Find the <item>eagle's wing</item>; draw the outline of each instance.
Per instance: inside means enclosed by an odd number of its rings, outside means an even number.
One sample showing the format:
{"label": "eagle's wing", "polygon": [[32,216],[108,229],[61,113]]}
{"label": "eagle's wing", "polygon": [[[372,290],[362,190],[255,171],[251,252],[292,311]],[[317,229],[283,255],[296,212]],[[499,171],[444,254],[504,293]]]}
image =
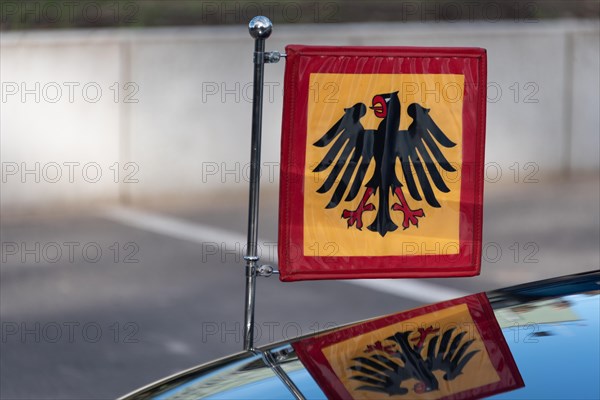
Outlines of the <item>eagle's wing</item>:
{"label": "eagle's wing", "polygon": [[427,350],[427,361],[428,365],[432,371],[439,370],[444,372],[443,378],[448,381],[454,379],[461,374],[466,365],[479,350],[474,350],[467,353],[467,351],[475,339],[471,339],[463,341],[466,332],[460,332],[450,341],[452,334],[456,328],[451,328],[445,331],[438,346],[438,341],[440,336],[433,337],[429,342]]}
{"label": "eagle's wing", "polygon": [[[450,164],[440,149],[440,145],[448,149],[457,145],[449,139],[437,125],[429,114],[429,110],[413,102],[408,108],[408,114],[414,119],[407,131],[400,131],[395,139],[395,154],[401,165],[404,178],[411,196],[416,200],[422,200],[418,187],[419,186],[428,204],[434,207],[440,207],[432,186],[432,182],[438,190],[445,193],[450,192],[437,166],[449,172],[454,172],[455,168]],[[413,170],[418,180],[418,185],[414,178]],[[425,167],[430,175],[426,174]]]}
{"label": "eagle's wing", "polygon": [[351,182],[351,187],[345,201],[353,200],[359,191],[370,163],[373,158],[373,146],[374,130],[365,130],[360,122],[360,118],[366,113],[366,106],[362,103],[358,103],[350,108],[346,108],[344,114],[314,145],[318,147],[330,147],[320,163],[314,168],[312,172],[321,172],[331,168],[324,182],[316,192],[321,193],[329,192],[337,182],[329,204],[325,208],[332,208],[338,205]]}
{"label": "eagle's wing", "polygon": [[[402,382],[412,377],[408,374],[403,365],[405,361],[400,354],[392,356],[380,354],[374,354],[369,356],[357,357],[352,360],[356,363],[348,368],[357,373],[349,378],[364,383],[364,385],[357,387],[357,390],[362,390],[390,394],[406,394],[409,390],[402,387]],[[398,363],[395,359],[399,359],[402,363]]]}

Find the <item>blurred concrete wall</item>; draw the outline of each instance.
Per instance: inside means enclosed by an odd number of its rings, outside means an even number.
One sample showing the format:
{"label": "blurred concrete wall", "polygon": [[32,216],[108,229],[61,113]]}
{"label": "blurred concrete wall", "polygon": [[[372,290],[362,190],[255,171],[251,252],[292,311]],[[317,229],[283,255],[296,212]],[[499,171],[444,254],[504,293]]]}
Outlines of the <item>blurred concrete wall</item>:
{"label": "blurred concrete wall", "polygon": [[[205,195],[220,189],[245,188],[247,184],[250,136],[252,60],[252,41],[244,26],[196,28],[2,33],[0,75],[2,84],[1,131],[2,190],[0,198],[3,212],[40,207],[126,202],[135,203]],[[540,22],[326,25],[278,25],[267,43],[267,50],[282,50],[286,44],[472,46],[488,48],[489,71],[486,161],[489,167],[487,179],[538,179],[546,174],[583,170],[598,172],[599,166],[600,31],[598,21],[551,21]],[[284,64],[266,65],[263,148],[263,184],[277,184]]]}

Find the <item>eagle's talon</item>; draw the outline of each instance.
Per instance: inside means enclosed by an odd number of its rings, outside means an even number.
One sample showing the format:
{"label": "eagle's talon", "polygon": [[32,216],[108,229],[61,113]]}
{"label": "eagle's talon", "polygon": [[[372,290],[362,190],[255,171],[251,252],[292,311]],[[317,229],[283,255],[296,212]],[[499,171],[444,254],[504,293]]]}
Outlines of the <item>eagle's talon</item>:
{"label": "eagle's talon", "polygon": [[[362,219],[362,215],[364,211],[371,211],[373,207],[361,207],[359,206],[356,210],[352,211],[347,209],[343,211],[342,216],[343,219],[347,219],[348,229],[356,223],[356,228],[360,231],[362,231],[363,224]],[[371,203],[369,206],[373,206]]]}
{"label": "eagle's talon", "polygon": [[418,218],[422,218],[426,215],[422,209],[412,210],[408,205],[405,198],[403,193],[400,187],[396,187],[394,192],[400,201],[400,203],[394,203],[392,206],[392,210],[397,211],[402,211],[404,215],[402,226],[403,226],[405,231],[411,224],[417,227],[419,222]]}
{"label": "eagle's talon", "polygon": [[343,219],[347,219],[348,227],[356,224],[356,228],[360,231],[362,231],[363,224],[362,219],[362,215],[364,211],[371,211],[375,210],[375,206],[372,204],[367,202],[372,194],[374,193],[374,190],[368,187],[361,201],[356,210],[352,211],[347,209],[343,210],[342,217]]}
{"label": "eagle's talon", "polygon": [[418,218],[424,217],[425,215],[422,209],[412,210],[408,207],[403,207],[400,203],[396,203],[392,205],[392,210],[397,211],[401,211],[404,213],[404,217],[402,225],[405,230],[409,228],[411,224],[418,228],[419,226],[419,222]]}

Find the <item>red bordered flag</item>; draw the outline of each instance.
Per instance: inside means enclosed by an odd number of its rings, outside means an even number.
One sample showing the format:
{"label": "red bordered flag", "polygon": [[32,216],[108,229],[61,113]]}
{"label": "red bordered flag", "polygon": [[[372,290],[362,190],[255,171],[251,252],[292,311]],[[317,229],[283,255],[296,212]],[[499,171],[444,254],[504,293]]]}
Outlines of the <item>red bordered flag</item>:
{"label": "red bordered flag", "polygon": [[525,386],[485,294],[481,293],[416,309],[343,328],[329,333],[296,342],[293,346],[303,364],[330,399],[360,399],[371,400],[396,398],[400,399],[423,400],[443,399],[448,400],[481,398]]}
{"label": "red bordered flag", "polygon": [[279,242],[279,267],[281,280],[466,276],[478,275],[480,269],[484,143],[486,99],[486,54],[484,49],[472,48],[348,47],[318,47],[294,45],[287,47],[282,141]]}

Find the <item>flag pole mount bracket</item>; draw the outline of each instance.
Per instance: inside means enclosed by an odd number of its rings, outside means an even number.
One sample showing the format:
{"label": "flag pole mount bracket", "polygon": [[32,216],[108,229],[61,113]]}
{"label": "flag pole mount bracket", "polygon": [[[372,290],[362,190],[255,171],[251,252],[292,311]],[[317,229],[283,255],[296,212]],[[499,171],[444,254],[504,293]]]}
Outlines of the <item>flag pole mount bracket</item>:
{"label": "flag pole mount bracket", "polygon": [[281,58],[283,58],[287,57],[287,53],[281,53],[277,51],[270,51],[272,52],[268,52],[264,53],[264,62],[267,63],[277,63],[279,62]]}
{"label": "flag pole mount bracket", "polygon": [[270,265],[261,265],[257,270],[257,274],[260,276],[265,277],[269,277],[274,274],[279,274],[279,270],[274,269],[274,267]]}

